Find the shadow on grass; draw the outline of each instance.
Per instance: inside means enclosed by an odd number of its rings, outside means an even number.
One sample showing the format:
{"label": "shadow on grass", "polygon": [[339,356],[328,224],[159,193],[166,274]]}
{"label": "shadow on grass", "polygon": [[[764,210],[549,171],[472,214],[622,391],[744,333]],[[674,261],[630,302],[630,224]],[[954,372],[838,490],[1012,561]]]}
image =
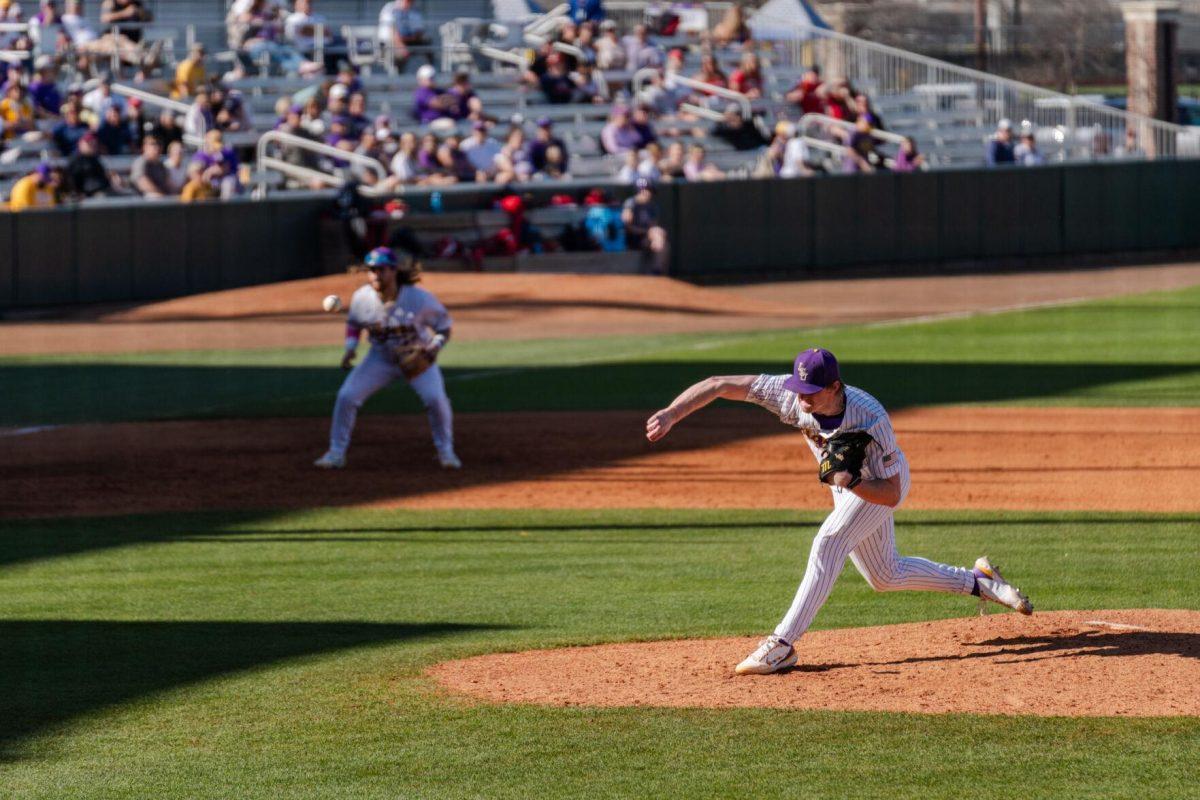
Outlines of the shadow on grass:
{"label": "shadow on grass", "polygon": [[[0,426],[247,416],[327,416],[344,375],[337,367],[199,366],[66,363],[49,365],[15,364],[0,367]],[[789,371],[785,361],[709,361],[695,360],[528,367],[444,367],[451,399],[458,411],[655,409],[663,406],[688,385],[710,375]],[[999,402],[1056,397],[1119,382],[1181,379],[1180,396],[1200,382],[1200,365],[1081,363],[1003,363],[854,362],[842,366],[847,382],[871,392],[891,410],[920,405]],[[410,390],[400,384],[368,401],[367,412],[417,412],[421,408]],[[1138,383],[1131,383],[1125,395],[1109,392],[1114,402],[1145,403]]]}
{"label": "shadow on grass", "polygon": [[[733,522],[542,523],[505,523],[471,524],[411,522],[385,526],[316,528],[312,527],[257,527],[254,523],[275,516],[271,513],[229,512],[218,514],[194,514],[86,519],[8,521],[0,531],[0,567],[134,545],[197,542],[239,544],[291,542],[298,543],[352,543],[385,542],[434,544],[465,543],[547,546],[647,545],[658,546],[674,541],[685,545],[729,544],[728,539],[705,538],[702,534],[727,532],[733,534],[776,528],[800,536],[811,536],[825,515],[821,512],[798,512],[793,516]],[[1050,517],[957,516],[934,519],[910,519],[902,511],[897,520],[901,533],[907,528],[1056,528],[1062,525],[1117,525],[1200,526],[1200,516],[1116,515]],[[597,537],[552,539],[518,536],[523,533],[582,533],[595,532]],[[620,535],[635,532],[682,535],[673,540],[662,536],[647,538]]]}
{"label": "shadow on grass", "polygon": [[353,622],[123,622],[44,620],[0,621],[0,762],[20,759],[18,741],[50,727],[94,711],[186,685],[291,659],[370,645],[388,644],[459,635],[501,627],[452,623],[397,624]]}

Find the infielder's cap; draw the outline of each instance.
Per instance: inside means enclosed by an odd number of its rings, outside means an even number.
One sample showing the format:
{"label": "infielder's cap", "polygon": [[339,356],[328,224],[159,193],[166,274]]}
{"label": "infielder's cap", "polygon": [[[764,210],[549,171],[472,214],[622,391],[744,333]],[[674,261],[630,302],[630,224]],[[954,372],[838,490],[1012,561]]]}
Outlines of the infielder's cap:
{"label": "infielder's cap", "polygon": [[802,352],[796,357],[792,374],[784,383],[785,388],[798,394],[814,394],[826,388],[840,378],[837,360],[831,352],[822,348],[811,348]]}

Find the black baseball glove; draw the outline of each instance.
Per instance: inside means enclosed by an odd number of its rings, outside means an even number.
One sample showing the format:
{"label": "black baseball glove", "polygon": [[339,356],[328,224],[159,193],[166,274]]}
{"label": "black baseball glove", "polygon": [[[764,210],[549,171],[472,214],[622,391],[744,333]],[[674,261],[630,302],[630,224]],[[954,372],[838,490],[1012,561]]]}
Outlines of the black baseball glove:
{"label": "black baseball glove", "polygon": [[853,480],[846,488],[852,488],[862,481],[861,473],[867,446],[875,440],[863,430],[839,432],[828,439],[823,449],[818,476],[823,483],[831,483],[832,474],[843,471],[849,472]]}

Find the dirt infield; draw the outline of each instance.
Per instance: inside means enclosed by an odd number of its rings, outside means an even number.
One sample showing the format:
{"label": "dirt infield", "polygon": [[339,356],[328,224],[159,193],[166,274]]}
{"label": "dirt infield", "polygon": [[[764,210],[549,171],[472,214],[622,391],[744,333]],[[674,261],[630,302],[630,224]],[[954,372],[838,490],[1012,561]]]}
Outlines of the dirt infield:
{"label": "dirt infield", "polygon": [[[425,420],[420,415],[363,417],[347,470],[317,471],[310,462],[326,448],[328,419],[239,420],[72,426],[18,435],[0,430],[0,517],[56,516],[212,509],[264,509],[359,505],[408,508],[829,508],[829,495],[814,478],[815,466],[801,437],[760,409],[712,408],[656,446],[644,441],[644,412],[463,414],[456,417],[459,452],[468,466],[459,473],[436,468]],[[1039,409],[1035,416],[979,406],[901,411],[892,418],[915,475],[906,508],[1200,512],[1194,477],[1200,465],[1200,409]],[[1128,448],[1131,439],[1169,430],[1150,448]]]}
{"label": "dirt infield", "polygon": [[[430,274],[424,283],[453,311],[456,339],[527,339],[617,335],[623,333],[715,332],[803,327],[962,313],[1200,285],[1200,263],[1049,272],[808,281],[708,289],[665,278],[639,276],[490,274]],[[341,332],[336,317],[319,313],[321,298],[332,293],[346,298],[364,281],[361,275],[343,275],[238,289],[127,307],[94,307],[12,315],[0,324],[0,355],[287,347],[338,343]]]}
{"label": "dirt infield", "polygon": [[492,702],[595,707],[730,707],[1052,716],[1151,717],[1200,714],[1200,612],[1180,610],[1125,610],[1117,611],[1061,611],[1025,617],[1010,613],[898,625],[810,632],[798,643],[799,665],[785,674],[734,677],[732,667],[756,647],[757,638],[648,642],[489,655],[435,665],[428,672],[444,689]]}

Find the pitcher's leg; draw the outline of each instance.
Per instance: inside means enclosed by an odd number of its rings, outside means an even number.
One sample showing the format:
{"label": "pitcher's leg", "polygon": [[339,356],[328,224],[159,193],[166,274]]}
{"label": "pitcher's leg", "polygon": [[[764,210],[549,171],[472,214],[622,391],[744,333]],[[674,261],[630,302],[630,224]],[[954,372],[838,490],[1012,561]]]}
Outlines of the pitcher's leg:
{"label": "pitcher's leg", "polygon": [[894,517],[889,515],[877,531],[863,539],[850,553],[850,559],[872,588],[877,591],[893,591],[914,590],[964,594],[971,594],[976,581],[971,570],[935,562],[919,557],[900,557],[896,549],[894,535]]}
{"label": "pitcher's leg", "polygon": [[334,408],[331,429],[330,452],[339,457],[344,456],[349,445],[359,409],[368,398],[392,382],[399,374],[397,369],[384,358],[371,351],[348,375],[338,393]]}
{"label": "pitcher's leg", "polygon": [[827,599],[850,551],[865,537],[878,530],[884,519],[891,517],[892,509],[886,506],[870,503],[846,491],[836,502],[834,510],[824,522],[813,543],[806,571],[789,610],[775,630],[776,635],[793,644],[809,627],[817,612]]}
{"label": "pitcher's leg", "polygon": [[439,367],[436,363],[419,376],[409,381],[410,385],[418,395],[426,407],[430,424],[433,442],[439,454],[453,453],[453,416],[450,401],[446,393],[444,379]]}

